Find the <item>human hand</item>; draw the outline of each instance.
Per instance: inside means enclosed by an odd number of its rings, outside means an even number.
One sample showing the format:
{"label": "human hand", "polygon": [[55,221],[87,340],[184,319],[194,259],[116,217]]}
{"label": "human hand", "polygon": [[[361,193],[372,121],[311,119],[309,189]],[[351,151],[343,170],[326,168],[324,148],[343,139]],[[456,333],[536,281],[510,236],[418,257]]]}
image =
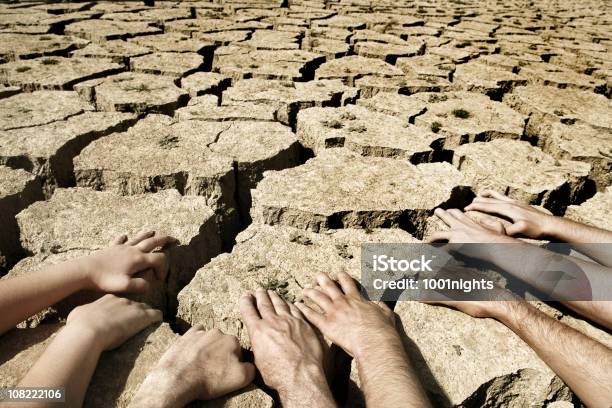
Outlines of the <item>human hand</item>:
{"label": "human hand", "polygon": [[315,404],[333,406],[333,399],[325,378],[324,365],[326,346],[313,327],[309,324],[296,306],[286,302],[275,292],[259,288],[255,294],[256,306],[251,295],[243,296],[240,300],[240,310],[250,337],[256,365],[260,372],[265,383],[278,392],[284,406],[305,406]]}
{"label": "human hand", "polygon": [[551,226],[556,218],[539,210],[530,205],[512,199],[495,191],[487,190],[477,195],[471,204],[465,207],[465,211],[469,211],[473,210],[502,216],[511,220],[513,223],[505,228],[505,234],[512,236],[520,235],[535,239],[544,237],[550,235]]}
{"label": "human hand", "polygon": [[158,235],[153,231],[139,233],[133,238],[129,240],[125,235],[117,238],[110,247],[95,252],[85,257],[76,260],[85,272],[87,283],[87,288],[112,293],[135,292],[139,293],[146,292],[151,284],[142,276],[136,276],[141,272],[153,270],[157,279],[164,280],[168,269],[166,254],[159,252],[152,252],[157,248],[177,241],[173,238],[165,235]]}
{"label": "human hand", "polygon": [[73,330],[83,336],[89,336],[94,340],[94,344],[99,351],[109,350],[117,347],[149,325],[162,320],[162,312],[152,308],[146,304],[133,301],[113,295],[107,294],[94,302],[76,307],[67,317],[66,330]]}
{"label": "human hand", "polygon": [[305,288],[303,294],[310,299],[322,310],[323,314],[319,313],[302,303],[295,304],[309,321],[314,325],[329,339],[339,346],[350,355],[356,358],[366,353],[368,349],[379,346],[390,340],[400,340],[395,327],[395,315],[386,305],[372,302],[367,300],[362,297],[354,281],[348,274],[342,272],[337,275],[340,287],[325,274],[318,274],[316,278],[319,288]]}
{"label": "human hand", "polygon": [[502,234],[505,227],[500,223],[496,223],[482,224],[471,219],[461,211],[457,209],[444,210],[438,207],[433,213],[449,226],[449,230],[445,231],[438,231],[431,234],[427,241],[431,243],[437,241],[446,240],[450,243],[504,243],[517,242],[513,239]]}
{"label": "human hand", "polygon": [[195,400],[207,400],[219,397],[244,387],[253,381],[255,374],[255,368],[253,364],[246,362],[241,362],[241,348],[236,337],[225,334],[217,329],[205,331],[201,325],[196,325],[189,330],[170,347],[162,357],[157,365],[147,376],[134,399],[131,407],[183,406]]}

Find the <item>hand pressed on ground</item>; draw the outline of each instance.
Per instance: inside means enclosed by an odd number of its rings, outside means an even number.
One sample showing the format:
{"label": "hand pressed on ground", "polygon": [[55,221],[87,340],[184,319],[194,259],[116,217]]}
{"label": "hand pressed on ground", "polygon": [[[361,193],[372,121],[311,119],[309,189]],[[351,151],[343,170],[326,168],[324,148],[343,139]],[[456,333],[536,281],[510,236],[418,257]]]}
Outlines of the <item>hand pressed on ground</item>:
{"label": "hand pressed on ground", "polygon": [[207,400],[219,397],[244,387],[251,383],[255,375],[255,367],[250,363],[241,361],[242,351],[237,338],[223,333],[217,329],[205,331],[201,325],[196,325],[189,330],[168,349],[154,369],[147,376],[131,403],[130,407],[164,408],[181,407],[195,400]]}
{"label": "hand pressed on ground", "polygon": [[261,288],[256,291],[255,298],[251,295],[243,296],[240,300],[240,310],[250,338],[255,359],[255,363],[266,385],[277,391],[284,407],[334,407],[335,403],[325,376],[324,366],[326,347],[320,336],[306,320],[296,306],[289,304],[273,291],[266,291]]}
{"label": "hand pressed on ground", "polygon": [[[162,320],[162,313],[142,303],[132,301],[109,294],[92,303],[77,307],[69,314],[66,325],[56,336],[38,360],[20,383],[18,387],[36,387],[65,388],[66,406],[73,407],[81,406],[88,386],[102,352],[115,348],[148,326]],[[42,404],[32,404],[32,406],[46,406]]]}
{"label": "hand pressed on ground", "polygon": [[155,252],[156,249],[177,241],[173,238],[150,231],[140,233],[130,240],[125,236],[118,237],[109,247],[85,256],[51,266],[27,275],[8,279],[3,279],[0,283],[0,308],[3,312],[0,316],[0,333],[4,332],[33,315],[77,292],[86,289],[109,293],[142,293],[148,290],[152,279],[164,280],[168,270],[167,256],[162,252]]}
{"label": "hand pressed on ground", "polygon": [[362,297],[355,282],[348,274],[340,272],[337,283],[324,274],[318,274],[316,278],[318,287],[304,289],[304,295],[310,299],[320,308],[322,312],[317,311],[302,303],[295,304],[305,317],[322,332],[324,336],[342,348],[356,359],[360,378],[368,407],[387,407],[394,406],[417,407],[429,407],[429,402],[405,351],[404,346],[395,325],[395,315],[385,304],[368,301]]}

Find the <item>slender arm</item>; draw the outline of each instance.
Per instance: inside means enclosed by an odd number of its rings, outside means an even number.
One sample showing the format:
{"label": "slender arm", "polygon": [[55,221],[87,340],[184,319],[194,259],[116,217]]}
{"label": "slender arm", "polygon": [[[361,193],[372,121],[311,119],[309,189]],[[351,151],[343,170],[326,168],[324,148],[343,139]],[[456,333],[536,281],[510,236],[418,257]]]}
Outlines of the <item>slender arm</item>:
{"label": "slender arm", "polygon": [[80,263],[75,260],[51,266],[45,269],[23,276],[0,280],[0,329],[1,334],[33,315],[58,302],[68,296],[85,288],[88,282],[85,270]]}
{"label": "slender arm", "polygon": [[[97,344],[95,333],[82,330],[77,330],[67,325],[56,336],[40,358],[30,370],[24,379],[20,382],[19,387],[65,387],[66,407],[78,407],[82,406],[87,388],[94,372],[103,348]],[[53,403],[35,403],[30,406],[41,407],[53,407],[57,405]]]}

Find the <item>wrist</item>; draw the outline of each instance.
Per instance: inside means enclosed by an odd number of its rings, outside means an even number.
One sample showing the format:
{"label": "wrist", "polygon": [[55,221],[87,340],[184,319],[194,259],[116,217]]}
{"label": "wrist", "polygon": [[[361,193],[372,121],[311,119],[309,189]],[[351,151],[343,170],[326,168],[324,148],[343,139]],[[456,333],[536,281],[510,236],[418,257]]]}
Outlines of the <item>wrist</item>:
{"label": "wrist", "polygon": [[184,389],[183,382],[172,370],[154,369],[147,376],[138,390],[130,406],[134,408],[141,407],[154,408],[177,407],[184,406],[198,398],[197,395],[190,390]]}
{"label": "wrist", "polygon": [[522,300],[513,301],[495,302],[500,304],[493,312],[491,317],[494,318],[515,332],[519,329],[522,322],[526,317],[526,315],[532,306]]}
{"label": "wrist", "polygon": [[67,324],[58,334],[58,338],[60,338],[64,341],[71,344],[72,349],[80,346],[85,347],[92,353],[101,354],[105,349],[104,344],[100,341],[101,337],[95,330],[86,326],[71,324]]}
{"label": "wrist", "polygon": [[399,335],[395,329],[380,332],[361,341],[360,341],[353,353],[353,356],[357,363],[361,363],[369,358],[376,359],[382,354],[386,354],[391,349],[403,349],[403,344]]}
{"label": "wrist", "polygon": [[541,237],[550,237],[559,239],[563,239],[562,232],[564,228],[563,225],[565,221],[562,217],[557,217],[550,215],[543,215],[542,230]]}
{"label": "wrist", "polygon": [[93,265],[92,256],[90,255],[86,255],[69,261],[68,261],[71,272],[76,280],[78,281],[78,284],[81,290],[95,289],[96,287],[94,279],[94,273],[95,269]]}
{"label": "wrist", "polygon": [[291,401],[307,401],[327,395],[331,396],[331,392],[327,383],[326,376],[322,366],[314,363],[302,363],[293,374],[292,378],[287,378],[288,381],[281,387],[277,389],[280,398],[284,405],[289,406]]}

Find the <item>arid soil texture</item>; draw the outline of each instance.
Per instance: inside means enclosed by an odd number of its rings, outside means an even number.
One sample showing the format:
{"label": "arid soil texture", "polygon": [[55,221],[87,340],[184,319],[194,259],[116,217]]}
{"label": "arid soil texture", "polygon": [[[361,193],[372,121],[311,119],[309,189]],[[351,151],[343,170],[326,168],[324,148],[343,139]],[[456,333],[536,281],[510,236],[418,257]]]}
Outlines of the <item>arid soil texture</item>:
{"label": "arid soil texture", "polygon": [[[9,3],[0,4],[0,270],[6,279],[104,247],[114,236],[152,228],[178,237],[180,244],[170,249],[171,272],[145,299],[165,311],[165,324],[147,330],[103,358],[87,395],[85,407],[126,407],[145,375],[180,332],[198,323],[237,335],[246,349],[250,344],[237,310],[238,296],[263,284],[292,301],[301,299],[301,290],[317,272],[334,273],[344,270],[359,279],[360,244],[366,242],[417,242],[442,226],[432,216],[436,206],[463,208],[479,190],[491,188],[576,220],[612,230],[612,16],[609,1],[519,1],[220,0],[200,1]],[[569,407],[578,402],[573,394],[517,336],[495,321],[474,319],[450,309],[400,301],[395,308],[405,332],[406,346],[436,406]],[[30,367],[73,307],[88,298],[79,294],[39,314],[0,339],[0,386],[13,386]],[[258,384],[239,393],[201,406],[270,407],[274,399]],[[611,346],[612,336],[552,306],[536,302],[544,311]],[[364,405],[354,365],[335,389],[349,407]]]}

